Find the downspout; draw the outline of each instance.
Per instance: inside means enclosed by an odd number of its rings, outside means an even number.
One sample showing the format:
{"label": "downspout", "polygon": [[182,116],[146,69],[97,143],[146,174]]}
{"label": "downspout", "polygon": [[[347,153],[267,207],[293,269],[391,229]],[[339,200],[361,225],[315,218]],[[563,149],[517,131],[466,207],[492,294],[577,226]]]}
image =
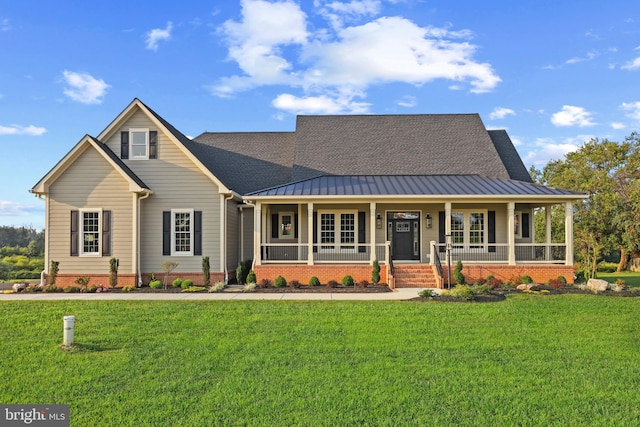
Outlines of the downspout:
{"label": "downspout", "polygon": [[228,285],[227,255],[227,226],[228,228],[227,219],[227,201],[232,200],[235,195],[231,194],[229,196],[223,199],[222,215],[223,229],[223,250],[221,255],[223,264],[224,270],[225,285]]}
{"label": "downspout", "polygon": [[47,271],[48,261],[48,240],[49,240],[47,236],[49,231],[48,222],[48,200],[45,195],[41,194],[36,194],[37,199],[44,201],[46,205],[45,212],[45,227],[44,232],[45,236],[44,249],[45,252],[44,267],[40,275],[40,286],[45,286],[45,275]]}
{"label": "downspout", "polygon": [[141,272],[140,241],[141,243],[140,234],[141,236],[140,227],[140,217],[141,205],[140,201],[149,197],[151,194],[150,192],[146,191],[142,197],[138,197],[137,202],[137,215],[136,222],[137,220],[136,231],[136,235],[135,237],[137,241],[136,248],[136,267],[138,278],[138,287],[142,287],[143,282]]}

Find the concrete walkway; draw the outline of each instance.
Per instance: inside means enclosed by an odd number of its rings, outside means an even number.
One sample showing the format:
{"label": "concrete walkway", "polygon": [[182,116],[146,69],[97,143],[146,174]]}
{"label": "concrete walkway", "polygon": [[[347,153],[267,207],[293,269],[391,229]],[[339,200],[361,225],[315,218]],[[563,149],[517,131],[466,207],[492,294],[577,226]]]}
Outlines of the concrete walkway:
{"label": "concrete walkway", "polygon": [[36,301],[55,300],[86,300],[90,301],[111,300],[187,300],[191,301],[222,300],[320,300],[335,301],[358,300],[377,301],[388,300],[407,300],[416,297],[423,288],[400,288],[392,292],[370,293],[347,293],[343,292],[329,293],[240,293],[232,292],[210,293],[205,292],[191,293],[161,293],[139,292],[121,293],[123,292],[87,293],[28,293],[0,294],[0,302],[5,301],[32,300]]}

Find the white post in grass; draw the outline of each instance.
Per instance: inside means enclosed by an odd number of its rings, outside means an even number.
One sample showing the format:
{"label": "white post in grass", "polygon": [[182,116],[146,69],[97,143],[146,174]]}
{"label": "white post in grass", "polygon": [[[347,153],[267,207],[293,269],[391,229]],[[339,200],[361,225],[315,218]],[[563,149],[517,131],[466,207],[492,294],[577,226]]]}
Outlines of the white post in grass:
{"label": "white post in grass", "polygon": [[63,345],[68,346],[72,346],[74,342],[74,330],[75,316],[63,316],[63,323],[64,324],[63,331]]}

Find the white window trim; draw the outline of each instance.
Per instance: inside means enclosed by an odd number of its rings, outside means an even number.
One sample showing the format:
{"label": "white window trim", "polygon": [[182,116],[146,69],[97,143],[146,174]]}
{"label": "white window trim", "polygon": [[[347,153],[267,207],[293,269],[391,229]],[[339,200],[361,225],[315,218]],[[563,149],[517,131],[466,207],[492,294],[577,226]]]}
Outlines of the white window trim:
{"label": "white window trim", "polygon": [[[171,209],[171,256],[193,256],[194,246],[194,209]],[[175,220],[175,216],[179,213],[190,213],[190,251],[176,251],[176,239]]]}
{"label": "white window trim", "polygon": [[[484,252],[488,250],[488,210],[484,209],[452,209],[451,215],[458,213],[464,214],[463,244],[454,244],[453,251],[473,251]],[[470,217],[470,213],[480,213],[484,215],[483,232],[483,243],[470,243],[470,234],[471,230]],[[450,231],[453,233],[454,229]]]}
{"label": "white window trim", "polygon": [[[149,159],[149,152],[150,148],[149,139],[149,128],[130,128],[129,131],[129,150],[130,156],[128,157],[132,160],[145,160]],[[133,133],[145,133],[145,156],[135,156],[133,149]]]}
{"label": "white window trim", "polygon": [[[278,225],[279,229],[278,234],[278,238],[287,240],[291,239],[295,239],[295,217],[294,212],[285,211],[279,212],[278,221],[279,219]],[[291,216],[292,231],[290,235],[285,235],[282,228],[283,222],[283,216]]]}
{"label": "white window trim", "polygon": [[[338,211],[328,210],[318,210],[318,229],[317,233],[318,249],[319,252],[332,252],[336,251],[345,252],[356,252],[358,245],[358,210],[342,210]],[[321,234],[322,232],[320,223],[322,214],[334,214],[334,244],[325,244],[321,243]],[[342,233],[340,217],[343,214],[354,214],[354,243],[344,244],[340,242],[341,238],[341,231]],[[333,246],[333,248],[323,248],[323,246]]]}
{"label": "white window trim", "polygon": [[514,212],[515,218],[514,217],[516,228],[514,231],[514,234],[515,238],[520,239],[522,238],[522,211],[516,211]]}
{"label": "white window trim", "polygon": [[[101,257],[102,255],[102,208],[96,209],[79,209],[79,217],[78,221],[79,235],[79,256],[86,257]],[[84,236],[85,232],[84,227],[84,213],[98,213],[98,252],[84,252]]]}

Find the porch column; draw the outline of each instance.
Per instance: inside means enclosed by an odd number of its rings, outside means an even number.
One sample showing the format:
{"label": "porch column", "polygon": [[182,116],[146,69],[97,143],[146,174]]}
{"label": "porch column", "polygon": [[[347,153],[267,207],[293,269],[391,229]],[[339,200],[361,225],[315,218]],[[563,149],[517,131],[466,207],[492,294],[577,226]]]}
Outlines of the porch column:
{"label": "porch column", "polygon": [[565,265],[569,266],[573,266],[573,256],[574,258],[573,249],[573,201],[569,201],[565,203],[565,244],[566,246]]}
{"label": "porch column", "polygon": [[450,235],[451,233],[451,216],[452,206],[451,202],[446,202],[445,205],[445,235]]}
{"label": "porch column", "polygon": [[370,255],[370,264],[373,265],[373,262],[377,259],[376,252],[376,203],[371,201],[370,206],[370,248],[371,246]]}
{"label": "porch column", "polygon": [[508,265],[516,265],[515,242],[515,232],[514,234],[515,226],[515,203],[510,201],[507,205],[507,216],[508,220],[507,223],[508,231],[507,229],[508,243]]}
{"label": "porch column", "polygon": [[313,257],[313,242],[314,238],[313,233],[313,203],[307,203],[307,210],[308,216],[307,221],[308,231],[307,229],[308,243],[307,241],[308,249],[307,264],[312,266],[314,262]]}
{"label": "porch column", "polygon": [[545,260],[550,262],[551,258],[551,252],[552,230],[552,205],[545,205],[546,223],[545,228],[546,236],[545,243],[546,241],[545,254]]}
{"label": "porch column", "polygon": [[261,247],[262,225],[262,206],[261,202],[257,202],[254,209],[254,257],[253,255],[255,265],[261,265],[261,254],[262,252]]}

